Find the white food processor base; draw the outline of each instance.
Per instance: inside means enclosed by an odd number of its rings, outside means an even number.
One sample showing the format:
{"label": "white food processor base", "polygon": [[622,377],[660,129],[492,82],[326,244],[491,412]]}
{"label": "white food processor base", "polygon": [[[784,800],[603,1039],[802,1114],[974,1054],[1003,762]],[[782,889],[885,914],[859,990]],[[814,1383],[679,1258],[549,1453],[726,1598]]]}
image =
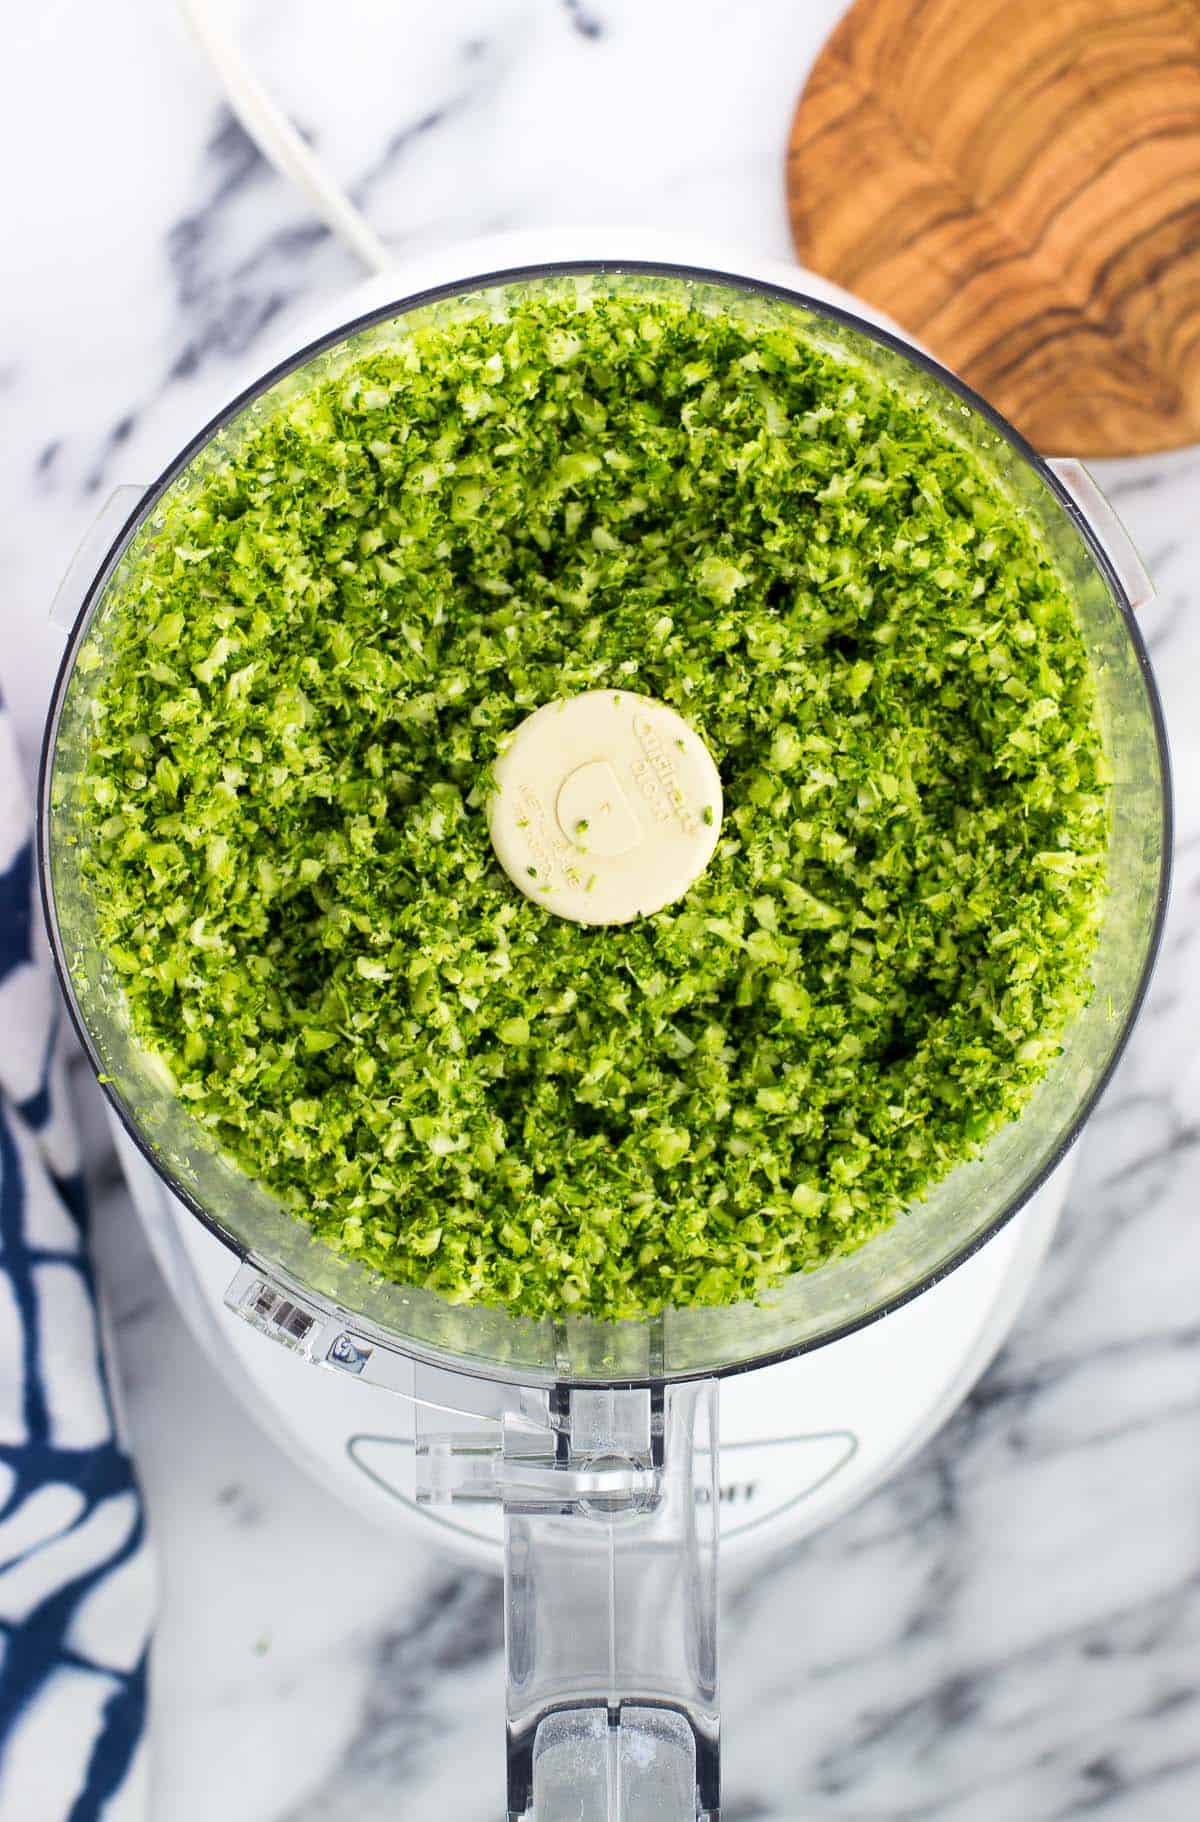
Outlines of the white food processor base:
{"label": "white food processor base", "polygon": [[[782,1364],[725,1378],[720,1395],[720,1506],[722,1560],[784,1545],[831,1521],[884,1481],[946,1421],[988,1365],[1010,1328],[1052,1236],[1070,1175],[1070,1157],[999,1235],[948,1277],[900,1309],[852,1335]],[[500,1570],[503,1516],[499,1506],[456,1507],[452,1517],[415,1502],[413,1412],[406,1399],[360,1380],[316,1369],[252,1328],[225,1307],[223,1299],[238,1266],[233,1254],[187,1210],[113,1120],[122,1164],[154,1254],[191,1329],[220,1368],[237,1395],[302,1466],[360,1510],[384,1524],[436,1527],[447,1546],[474,1561]]]}

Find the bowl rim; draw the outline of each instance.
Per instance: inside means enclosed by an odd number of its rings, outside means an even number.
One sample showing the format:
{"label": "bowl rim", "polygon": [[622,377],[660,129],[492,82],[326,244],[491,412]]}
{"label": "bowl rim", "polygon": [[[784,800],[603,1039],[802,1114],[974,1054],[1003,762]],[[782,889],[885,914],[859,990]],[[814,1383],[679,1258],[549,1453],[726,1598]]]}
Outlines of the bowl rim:
{"label": "bowl rim", "polygon": [[[40,748],[35,824],[38,887],[54,965],[76,1036],[108,1102],[132,1142],[173,1194],[238,1260],[261,1266],[265,1274],[286,1269],[264,1261],[178,1181],[111,1082],[104,1079],[104,1067],[75,994],[57,917],[50,866],[49,793],[54,752],[66,693],[94,610],[132,541],[173,483],[231,422],[274,386],[351,337],[439,302],[512,285],[570,277],[641,276],[704,284],[799,307],[885,347],[959,399],[987,422],[1035,473],[1079,534],[1119,609],[1150,706],[1161,783],[1160,858],[1153,917],[1136,988],[1101,1070],[1061,1137],[1018,1193],[945,1259],[882,1302],[813,1336],[724,1364],[642,1377],[572,1378],[569,1384],[635,1387],[728,1377],[781,1363],[848,1337],[896,1312],[950,1276],[995,1237],[1041,1189],[1069,1152],[1113,1077],[1141,1012],[1161,945],[1170,892],[1174,820],[1171,769],[1163,710],[1144,638],[1117,569],[1083,509],[1052,468],[1021,433],[978,392],[924,350],[879,324],[800,289],[718,268],[670,261],[573,258],[503,267],[422,288],[366,310],[307,341],[237,393],[196,432],[154,480],[116,534],[84,594],[57,669]],[[555,1382],[555,1374],[459,1355],[399,1334],[335,1302],[327,1294],[302,1286],[305,1297],[391,1348],[471,1377],[520,1384]]]}

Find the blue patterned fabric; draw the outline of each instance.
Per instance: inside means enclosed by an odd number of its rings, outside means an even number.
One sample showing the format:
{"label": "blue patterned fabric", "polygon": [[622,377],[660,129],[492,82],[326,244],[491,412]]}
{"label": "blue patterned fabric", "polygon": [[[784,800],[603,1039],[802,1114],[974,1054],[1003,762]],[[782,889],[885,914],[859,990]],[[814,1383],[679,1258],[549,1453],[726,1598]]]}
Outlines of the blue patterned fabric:
{"label": "blue patterned fabric", "polygon": [[5,1822],[146,1822],[144,1731],[148,1644],[155,1586],[140,1496],[117,1409],[87,1242],[87,1208],[57,1042],[60,1006],[34,901],[29,804],[7,715],[0,708],[0,1818]]}

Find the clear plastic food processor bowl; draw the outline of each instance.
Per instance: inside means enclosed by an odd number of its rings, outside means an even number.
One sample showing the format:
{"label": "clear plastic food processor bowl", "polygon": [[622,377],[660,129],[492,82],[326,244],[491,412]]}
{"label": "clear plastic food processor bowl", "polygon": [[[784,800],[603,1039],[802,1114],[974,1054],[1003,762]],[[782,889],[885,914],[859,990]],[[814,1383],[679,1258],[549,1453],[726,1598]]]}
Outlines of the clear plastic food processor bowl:
{"label": "clear plastic food processor bowl", "polygon": [[[229,1307],[312,1363],[391,1388],[415,1402],[419,1496],[430,1503],[493,1500],[505,1511],[510,1817],[689,1819],[718,1813],[716,1602],[717,1380],[832,1341],[900,1306],[964,1261],[1022,1206],[1070,1146],[1114,1067],[1145,990],[1164,912],[1169,846],[1169,791],[1161,715],[1133,610],[1150,595],[1147,581],[1116,519],[1079,463],[1045,463],[975,394],[923,356],[863,322],[792,292],[715,273],[634,264],[553,266],[491,275],[394,303],[302,350],[210,423],[138,502],[93,576],[88,552],[75,566],[67,591],[87,584],[55,690],[43,757],[39,825],[42,886],[58,970],[81,1038],[120,1118],[173,1191],[236,1255]],[[415,327],[466,314],[503,315],[514,298],[579,292],[666,295],[761,325],[797,319],[832,352],[898,380],[982,459],[1033,523],[1071,590],[1091,660],[1114,779],[1108,906],[1094,961],[1095,991],[1023,1117],[859,1253],[789,1282],[759,1305],[670,1311],[642,1323],[514,1319],[497,1310],[454,1307],[428,1292],[381,1281],[329,1250],[214,1147],[132,1041],[118,981],[101,948],[81,859],[80,781],[102,669],[84,674],[75,661],[89,629],[112,610],[115,583],[135,569],[164,503],[190,488],[281,400],[369,349],[403,340]]]}

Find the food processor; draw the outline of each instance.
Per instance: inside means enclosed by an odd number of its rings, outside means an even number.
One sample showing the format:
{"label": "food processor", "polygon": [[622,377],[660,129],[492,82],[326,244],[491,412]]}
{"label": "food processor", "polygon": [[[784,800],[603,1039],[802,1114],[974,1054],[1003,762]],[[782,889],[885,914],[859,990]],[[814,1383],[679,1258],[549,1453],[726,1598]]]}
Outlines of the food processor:
{"label": "food processor", "polygon": [[[154,485],[114,502],[121,529],[103,524],[72,566],[56,611],[73,624],[49,715],[39,795],[39,867],[54,955],[76,1028],[108,1096],[134,1197],[180,1307],[243,1397],[329,1483],[388,1523],[417,1525],[504,1574],[509,1819],[715,1819],[719,1810],[717,1560],[789,1541],[834,1516],[892,1471],[950,1413],[1001,1342],[1048,1242],[1067,1183],[1067,1151],[1112,1072],[1143,997],[1163,917],[1169,852],[1169,788],[1161,714],[1133,611],[1150,597],[1147,579],[1115,517],[1079,463],[1044,461],[975,394],[899,337],[828,299],[828,288],[759,262],[729,270],[614,247],[608,259],[560,234],[501,263],[450,254],[332,306],[322,332],[247,389],[191,442]],[[672,1309],[640,1322],[513,1318],[498,1308],[451,1305],[425,1289],[382,1281],[329,1249],[216,1147],[130,1032],[117,978],[101,946],[81,860],[80,776],[103,670],[77,662],[89,633],[105,617],[164,506],[313,374],[452,314],[491,312],[545,288],[667,294],[760,323],[797,322],[828,351],[904,386],[986,466],[1032,525],[1070,588],[1091,663],[1113,782],[1108,898],[1093,963],[1094,991],[1024,1113],[879,1237],[747,1306]]]}

